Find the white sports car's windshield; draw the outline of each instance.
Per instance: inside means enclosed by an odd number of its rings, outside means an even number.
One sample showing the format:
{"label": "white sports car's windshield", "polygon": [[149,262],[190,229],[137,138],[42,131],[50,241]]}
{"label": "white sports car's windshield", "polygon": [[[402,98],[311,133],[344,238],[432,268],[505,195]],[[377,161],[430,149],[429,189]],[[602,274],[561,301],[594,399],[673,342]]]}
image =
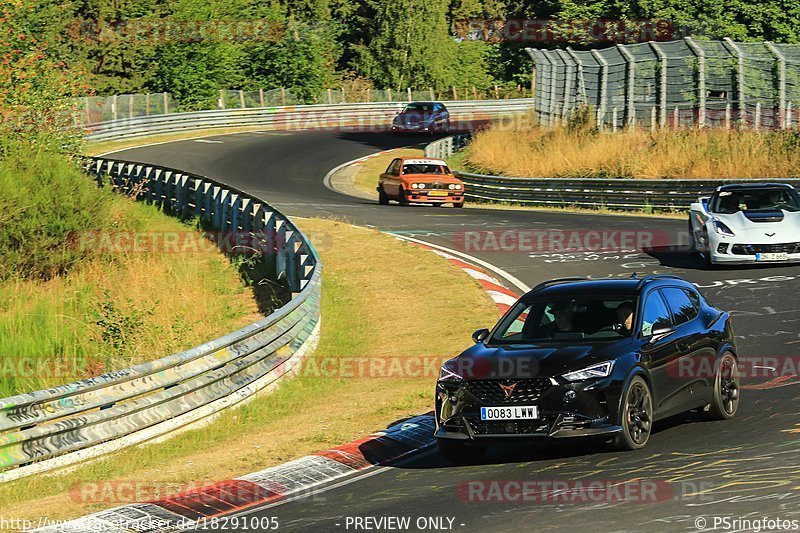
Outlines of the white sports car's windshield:
{"label": "white sports car's windshield", "polygon": [[770,211],[783,210],[793,212],[800,211],[800,198],[795,190],[783,188],[754,188],[718,192],[712,199],[710,207],[711,212],[722,214],[733,214],[739,211]]}

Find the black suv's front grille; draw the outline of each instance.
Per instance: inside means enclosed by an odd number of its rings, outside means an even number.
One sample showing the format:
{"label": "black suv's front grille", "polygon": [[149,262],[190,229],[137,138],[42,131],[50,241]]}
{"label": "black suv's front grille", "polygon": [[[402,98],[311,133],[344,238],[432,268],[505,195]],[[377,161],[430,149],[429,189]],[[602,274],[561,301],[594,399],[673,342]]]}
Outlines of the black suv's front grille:
{"label": "black suv's front grille", "polygon": [[466,383],[467,390],[479,399],[483,404],[490,405],[519,404],[533,402],[539,399],[544,392],[552,386],[549,378],[528,378],[526,379],[491,380],[473,380]]}
{"label": "black suv's front grille", "polygon": [[475,436],[494,435],[527,435],[546,434],[548,431],[548,424],[542,420],[497,421],[484,421],[477,417],[465,417]]}
{"label": "black suv's front grille", "polygon": [[758,253],[786,253],[791,254],[800,253],[800,242],[793,243],[767,244],[735,244],[732,248],[732,254],[737,255],[754,255]]}

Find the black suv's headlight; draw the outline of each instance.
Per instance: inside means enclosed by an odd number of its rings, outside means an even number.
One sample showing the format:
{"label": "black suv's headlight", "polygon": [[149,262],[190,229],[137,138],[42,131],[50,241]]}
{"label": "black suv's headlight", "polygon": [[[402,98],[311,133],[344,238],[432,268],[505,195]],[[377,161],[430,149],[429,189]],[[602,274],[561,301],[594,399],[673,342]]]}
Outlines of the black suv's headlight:
{"label": "black suv's headlight", "polygon": [[463,381],[463,377],[456,372],[456,361],[452,359],[445,362],[440,369],[438,381],[453,382],[458,382]]}
{"label": "black suv's headlight", "polygon": [[562,376],[566,380],[571,382],[580,381],[596,378],[607,377],[611,374],[614,364],[613,360],[590,366],[580,370],[567,373]]}

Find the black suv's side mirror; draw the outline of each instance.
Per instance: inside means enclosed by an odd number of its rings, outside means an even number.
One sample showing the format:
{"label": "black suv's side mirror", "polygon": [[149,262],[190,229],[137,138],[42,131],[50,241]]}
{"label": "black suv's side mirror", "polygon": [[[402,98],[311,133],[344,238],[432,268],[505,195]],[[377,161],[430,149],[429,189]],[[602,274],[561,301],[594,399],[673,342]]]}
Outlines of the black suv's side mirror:
{"label": "black suv's side mirror", "polygon": [[476,343],[480,343],[487,339],[489,335],[490,331],[489,329],[483,328],[476,331],[472,334],[472,340]]}

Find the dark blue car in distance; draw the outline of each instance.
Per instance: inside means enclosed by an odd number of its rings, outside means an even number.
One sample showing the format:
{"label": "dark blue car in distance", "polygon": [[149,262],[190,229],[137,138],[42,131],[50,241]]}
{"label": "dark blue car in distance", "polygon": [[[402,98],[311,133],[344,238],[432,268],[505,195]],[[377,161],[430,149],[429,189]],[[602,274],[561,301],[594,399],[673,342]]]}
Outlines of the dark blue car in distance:
{"label": "dark blue car in distance", "polygon": [[738,409],[740,389],[737,361],[738,353],[729,314],[712,306],[692,284],[676,276],[651,276],[642,278],[597,281],[577,278],[560,279],[540,284],[517,301],[492,329],[477,330],[473,335],[475,345],[442,365],[435,395],[436,438],[443,456],[453,462],[470,462],[481,456],[489,443],[512,439],[599,437],[612,441],[617,448],[627,450],[642,448],[648,443],[654,421],[697,408],[707,418],[721,420],[733,417]]}
{"label": "dark blue car in distance", "polygon": [[433,134],[447,132],[450,127],[450,119],[449,112],[442,102],[411,102],[397,115],[394,118],[391,125],[391,131],[397,133]]}

